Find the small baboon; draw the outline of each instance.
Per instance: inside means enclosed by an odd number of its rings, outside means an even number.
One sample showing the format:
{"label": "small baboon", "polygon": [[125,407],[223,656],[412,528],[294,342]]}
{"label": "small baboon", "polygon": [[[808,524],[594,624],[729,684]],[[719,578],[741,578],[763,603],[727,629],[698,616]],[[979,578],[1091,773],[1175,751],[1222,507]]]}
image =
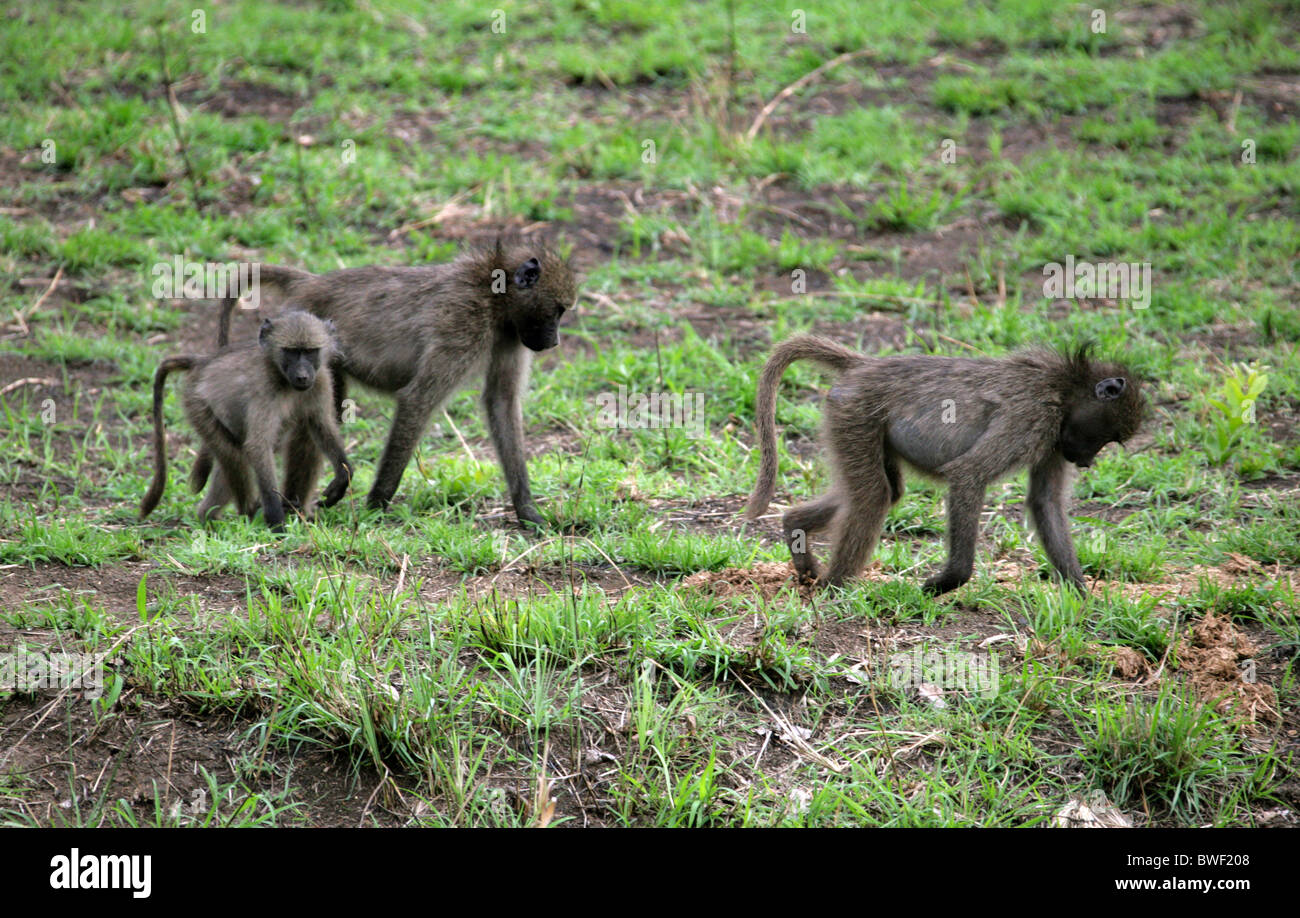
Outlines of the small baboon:
{"label": "small baboon", "polygon": [[777,345],[765,365],[758,388],[756,410],[762,464],[745,512],[754,519],[766,509],[774,493],[777,463],[774,417],[776,391],[785,368],[801,358],[817,361],[840,374],[826,399],[822,435],[831,460],[833,483],[826,495],[785,512],[782,526],[798,574],[812,580],[820,574],[806,542],[812,532],[830,526],[833,533],[833,559],[822,583],[837,586],[858,573],[871,555],[889,509],[903,495],[902,463],[948,484],[948,560],[943,569],[923,584],[929,594],[941,594],[964,584],[972,574],[979,518],[988,484],[1018,468],[1029,467],[1028,511],[1048,557],[1063,580],[1082,590],[1084,577],[1068,529],[1069,463],[1087,468],[1105,444],[1125,441],[1137,431],[1145,407],[1139,384],[1126,367],[1091,360],[1087,346],[1068,355],[1036,350],[997,360],[916,356],[870,358],[826,339],[800,335]]}
{"label": "small baboon", "polygon": [[166,485],[166,450],[163,409],[166,376],[173,370],[190,371],[183,393],[184,410],[202,442],[190,481],[196,493],[205,486],[215,457],[218,467],[198,512],[202,520],[214,519],[229,501],[250,517],[256,510],[255,484],[265,520],[274,529],[283,529],[286,503],[303,510],[320,467],[316,460],[311,480],[296,482],[297,504],[287,501],[276,487],[274,459],[276,449],[286,448],[286,479],[308,472],[308,466],[293,467],[294,437],[305,436],[312,442],[313,457],[323,452],[331,461],[336,475],[320,501],[328,507],[345,495],[352,474],[335,419],[330,372],[320,372],[337,351],[332,325],[306,312],[291,311],[263,321],[257,343],[225,348],[210,356],[176,356],[163,361],[155,374],[153,392],[155,466],[153,481],[141,504],[142,518],[156,508]]}
{"label": "small baboon", "polygon": [[[259,265],[260,282],[284,291],[298,306],[335,323],[345,350],[340,364],[346,376],[397,399],[395,416],[368,501],[370,507],[387,507],[433,412],[461,386],[481,377],[483,381],[482,400],[489,429],[519,522],[544,526],[531,494],[525,460],[521,403],[533,353],[557,346],[559,318],[576,301],[576,280],[568,263],[549,248],[498,242],[495,246],[471,249],[447,264],[406,267],[358,267],[316,275],[298,269],[269,265]],[[233,298],[222,304],[219,344],[228,340]],[[311,446],[299,440],[290,466],[306,464]],[[335,373],[336,403],[343,403],[344,375]]]}

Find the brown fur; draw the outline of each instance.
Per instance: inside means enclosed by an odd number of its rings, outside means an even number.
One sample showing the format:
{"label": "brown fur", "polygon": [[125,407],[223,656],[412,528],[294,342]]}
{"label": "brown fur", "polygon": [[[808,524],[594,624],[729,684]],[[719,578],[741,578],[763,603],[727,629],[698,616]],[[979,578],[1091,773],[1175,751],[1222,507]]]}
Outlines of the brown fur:
{"label": "brown fur", "polygon": [[1035,350],[998,360],[917,356],[868,358],[826,339],[802,335],[777,345],[764,368],[757,395],[757,429],[761,453],[760,472],[745,513],[754,519],[766,509],[774,492],[777,461],[774,419],[775,393],[784,370],[796,360],[811,359],[836,371],[839,375],[827,399],[823,423],[825,444],[832,460],[833,486],[824,496],[785,512],[782,524],[797,572],[812,579],[820,574],[806,543],[813,531],[833,528],[833,557],[823,583],[836,586],[858,573],[872,553],[889,507],[903,496],[902,464],[948,483],[949,559],[941,572],[925,581],[926,591],[940,594],[963,584],[972,574],[979,516],[988,484],[1024,466],[1030,469],[1028,510],[1049,558],[1063,579],[1082,588],[1082,574],[1068,528],[1070,462],[1086,467],[1106,443],[1127,440],[1139,427],[1145,404],[1136,378],[1122,365],[1093,361],[1084,348],[1071,355]]}
{"label": "brown fur", "polygon": [[[558,344],[558,322],[563,311],[573,305],[577,292],[574,274],[566,262],[547,248],[499,243],[494,247],[471,249],[447,264],[406,267],[359,267],[316,275],[294,268],[260,265],[260,282],[284,291],[301,307],[336,323],[346,353],[340,364],[347,376],[373,389],[393,395],[397,402],[395,417],[368,502],[380,508],[389,503],[433,412],[462,385],[483,378],[483,404],[488,424],[519,520],[540,526],[543,522],[531,495],[524,455],[521,402],[533,353]],[[227,341],[234,300],[223,302],[219,341]],[[338,401],[342,399],[343,379],[337,376]],[[295,464],[307,462],[307,456],[297,456]]]}
{"label": "brown fur", "polygon": [[141,517],[147,516],[158,504],[166,485],[166,444],[162,408],[167,374],[175,370],[190,371],[183,393],[184,412],[203,442],[190,481],[196,492],[206,483],[215,458],[218,468],[199,510],[200,519],[214,519],[231,500],[240,511],[252,515],[258,505],[253,488],[257,488],[264,517],[273,528],[283,528],[285,500],[275,485],[274,453],[283,446],[293,451],[292,437],[305,435],[333,464],[335,477],[321,502],[328,506],[343,496],[352,475],[334,417],[330,372],[319,372],[329,362],[335,349],[331,326],[306,312],[290,312],[264,322],[257,342],[222,349],[209,357],[184,356],[165,359],[155,374],[153,396],[155,464],[153,481],[141,504]]}

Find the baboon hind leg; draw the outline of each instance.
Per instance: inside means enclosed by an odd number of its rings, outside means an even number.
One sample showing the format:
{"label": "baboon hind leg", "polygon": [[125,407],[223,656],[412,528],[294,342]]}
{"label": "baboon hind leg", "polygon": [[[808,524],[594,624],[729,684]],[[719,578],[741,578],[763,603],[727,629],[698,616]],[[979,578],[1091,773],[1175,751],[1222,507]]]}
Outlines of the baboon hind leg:
{"label": "baboon hind leg", "polygon": [[439,401],[438,396],[419,393],[403,393],[398,396],[393,424],[383,452],[372,488],[368,496],[368,505],[373,508],[386,508],[391,501],[409,462],[433,412]]}
{"label": "baboon hind leg", "polygon": [[891,505],[897,503],[904,494],[904,484],[897,457],[893,452],[887,450],[884,459],[884,469],[891,493]]}
{"label": "baboon hind leg", "polygon": [[192,493],[198,493],[202,491],[212,471],[213,463],[212,453],[203,445],[198,451],[194,465],[191,471],[189,482]]}
{"label": "baboon hind leg", "polygon": [[836,450],[839,484],[842,500],[834,521],[834,541],[830,566],[825,579],[826,586],[839,586],[860,572],[874,550],[886,516],[893,502],[896,491],[880,444],[864,447],[855,443],[851,454],[845,455],[846,450]]}
{"label": "baboon hind leg", "polygon": [[840,501],[836,492],[830,492],[820,498],[792,508],[784,514],[782,523],[785,539],[791,554],[792,563],[800,579],[816,580],[820,572],[815,558],[812,553],[810,543],[812,533],[825,528],[830,524],[840,506]]}
{"label": "baboon hind leg", "polygon": [[319,478],[323,460],[307,424],[304,420],[295,426],[284,446],[285,468],[284,473],[283,504],[287,510],[304,515],[310,510],[309,504]]}
{"label": "baboon hind leg", "polygon": [[238,512],[251,516],[257,505],[248,481],[247,472],[242,462],[230,463],[224,459],[219,458],[215,469],[211,475],[207,491],[198,509],[199,519],[204,522],[215,521],[228,503],[234,503]]}

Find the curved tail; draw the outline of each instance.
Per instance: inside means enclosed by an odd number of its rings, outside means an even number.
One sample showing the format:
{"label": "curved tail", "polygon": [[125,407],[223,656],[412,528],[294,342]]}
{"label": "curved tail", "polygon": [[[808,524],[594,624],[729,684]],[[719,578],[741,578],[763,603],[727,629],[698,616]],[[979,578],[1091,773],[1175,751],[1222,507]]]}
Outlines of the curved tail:
{"label": "curved tail", "polygon": [[160,501],[166,482],[166,449],[164,424],[162,412],[166,377],[172,370],[189,370],[194,368],[202,358],[192,356],[182,356],[164,359],[155,374],[153,389],[154,450],[155,455],[153,480],[148,491],[142,500],[140,516],[144,518],[152,512]]}
{"label": "curved tail", "polygon": [[[253,267],[258,285],[266,284],[282,292],[292,294],[295,287],[307,280],[313,279],[316,275],[300,269],[276,265],[260,264]],[[237,305],[238,297],[226,297],[222,302],[219,320],[218,339],[217,344],[219,348],[226,347],[229,343],[231,316]]]}
{"label": "curved tail", "polygon": [[775,397],[782,375],[789,366],[798,360],[809,359],[842,373],[863,360],[862,354],[830,340],[813,336],[803,335],[788,339],[774,348],[765,365],[760,378],[756,402],[756,426],[761,455],[758,477],[745,511],[747,518],[755,519],[766,510],[774,494],[778,460],[776,446],[775,421]]}

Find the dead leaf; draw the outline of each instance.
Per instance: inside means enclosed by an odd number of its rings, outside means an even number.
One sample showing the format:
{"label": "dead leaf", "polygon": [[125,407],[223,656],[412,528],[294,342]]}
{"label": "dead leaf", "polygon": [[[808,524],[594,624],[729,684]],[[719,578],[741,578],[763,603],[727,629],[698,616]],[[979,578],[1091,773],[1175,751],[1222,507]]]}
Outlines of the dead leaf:
{"label": "dead leaf", "polygon": [[1056,813],[1052,826],[1062,828],[1132,828],[1133,824],[1131,819],[1111,804],[1104,794],[1098,792],[1089,795],[1088,801],[1075,795]]}
{"label": "dead leaf", "polygon": [[947,703],[944,699],[942,690],[933,684],[929,683],[921,683],[917,688],[917,692],[920,698],[928,703],[933,707],[937,709],[943,709],[947,707]]}

